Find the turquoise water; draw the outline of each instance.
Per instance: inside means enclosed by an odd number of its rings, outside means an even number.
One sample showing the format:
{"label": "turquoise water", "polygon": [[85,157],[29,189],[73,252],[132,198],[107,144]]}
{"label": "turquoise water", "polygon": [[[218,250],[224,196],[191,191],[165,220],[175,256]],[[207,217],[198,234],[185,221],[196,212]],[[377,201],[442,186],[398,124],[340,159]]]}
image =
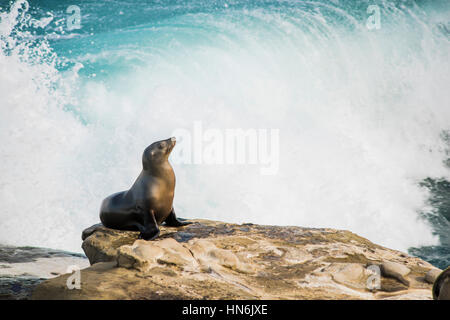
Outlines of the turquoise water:
{"label": "turquoise water", "polygon": [[[15,245],[33,245],[80,251],[79,236],[83,228],[98,222],[98,208],[101,200],[109,194],[129,187],[139,172],[141,151],[152,141],[169,137],[178,128],[192,129],[194,121],[202,121],[204,128],[280,129],[279,172],[273,176],[261,176],[258,169],[248,165],[175,165],[177,180],[175,203],[179,215],[229,221],[348,229],[383,245],[417,255],[442,268],[449,264],[449,189],[448,144],[445,133],[450,129],[450,43],[449,1],[76,1],[55,0],[50,1],[0,1],[0,114],[1,160],[0,201],[3,205],[0,242]],[[80,8],[80,29],[69,30],[67,24],[73,14],[66,11],[71,4]],[[370,28],[371,15],[370,4],[380,11],[379,28]]]}

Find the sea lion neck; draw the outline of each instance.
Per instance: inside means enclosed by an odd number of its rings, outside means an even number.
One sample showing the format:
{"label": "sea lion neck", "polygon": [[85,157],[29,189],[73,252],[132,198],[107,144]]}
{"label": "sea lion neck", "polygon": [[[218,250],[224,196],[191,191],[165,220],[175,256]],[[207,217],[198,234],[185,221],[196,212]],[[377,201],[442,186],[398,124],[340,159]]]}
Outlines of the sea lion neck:
{"label": "sea lion neck", "polygon": [[168,160],[163,162],[146,167],[143,167],[142,173],[153,176],[162,177],[169,177],[174,176],[174,172],[172,167]]}

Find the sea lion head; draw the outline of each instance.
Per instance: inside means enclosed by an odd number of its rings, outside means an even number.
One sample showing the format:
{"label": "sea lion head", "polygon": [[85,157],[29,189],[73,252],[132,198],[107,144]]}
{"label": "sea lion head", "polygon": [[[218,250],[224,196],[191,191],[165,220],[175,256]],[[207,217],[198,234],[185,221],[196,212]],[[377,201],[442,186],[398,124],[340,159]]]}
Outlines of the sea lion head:
{"label": "sea lion head", "polygon": [[154,168],[168,161],[168,158],[176,143],[176,137],[172,137],[165,140],[158,141],[153,143],[145,149],[143,155],[142,159],[143,165],[144,170]]}

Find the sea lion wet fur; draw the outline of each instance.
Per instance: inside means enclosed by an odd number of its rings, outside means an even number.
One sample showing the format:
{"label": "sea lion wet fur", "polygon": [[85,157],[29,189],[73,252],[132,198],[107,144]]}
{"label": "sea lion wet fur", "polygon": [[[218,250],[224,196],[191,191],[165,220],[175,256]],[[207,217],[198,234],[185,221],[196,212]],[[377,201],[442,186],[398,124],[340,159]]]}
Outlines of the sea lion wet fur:
{"label": "sea lion wet fur", "polygon": [[175,175],[173,169],[168,160],[168,158],[176,143],[176,138],[172,138],[155,142],[146,148],[143,153],[142,160],[143,169],[137,179],[129,190],[116,193],[109,196],[103,200],[100,211],[100,219],[104,226],[109,228],[123,230],[140,231],[139,239],[152,240],[159,236],[160,231],[158,226],[164,222],[166,225],[177,227],[186,225],[191,223],[178,220],[173,209],[173,203],[175,184]]}

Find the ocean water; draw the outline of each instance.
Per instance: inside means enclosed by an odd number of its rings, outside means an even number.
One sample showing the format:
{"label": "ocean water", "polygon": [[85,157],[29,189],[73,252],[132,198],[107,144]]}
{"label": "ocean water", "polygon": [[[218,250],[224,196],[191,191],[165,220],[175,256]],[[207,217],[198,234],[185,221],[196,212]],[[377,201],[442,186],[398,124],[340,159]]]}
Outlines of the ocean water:
{"label": "ocean water", "polygon": [[[447,0],[409,1],[369,0],[262,1],[248,0],[226,1],[193,0],[161,1],[26,0],[0,1],[0,243],[7,245],[31,245],[81,252],[81,230],[99,221],[98,213],[101,200],[109,194],[129,188],[141,169],[140,158],[145,147],[154,141],[170,137],[176,128],[190,129],[197,120],[206,128],[279,129],[279,169],[276,175],[262,176],[257,166],[174,164],[177,179],[175,209],[180,217],[217,219],[223,221],[347,229],[382,245],[414,254],[442,268],[450,264],[450,175],[449,160],[450,104],[450,5]],[[74,5],[80,10],[80,28],[73,29],[74,11],[67,9]],[[370,5],[379,11],[379,20],[375,20]]]}

